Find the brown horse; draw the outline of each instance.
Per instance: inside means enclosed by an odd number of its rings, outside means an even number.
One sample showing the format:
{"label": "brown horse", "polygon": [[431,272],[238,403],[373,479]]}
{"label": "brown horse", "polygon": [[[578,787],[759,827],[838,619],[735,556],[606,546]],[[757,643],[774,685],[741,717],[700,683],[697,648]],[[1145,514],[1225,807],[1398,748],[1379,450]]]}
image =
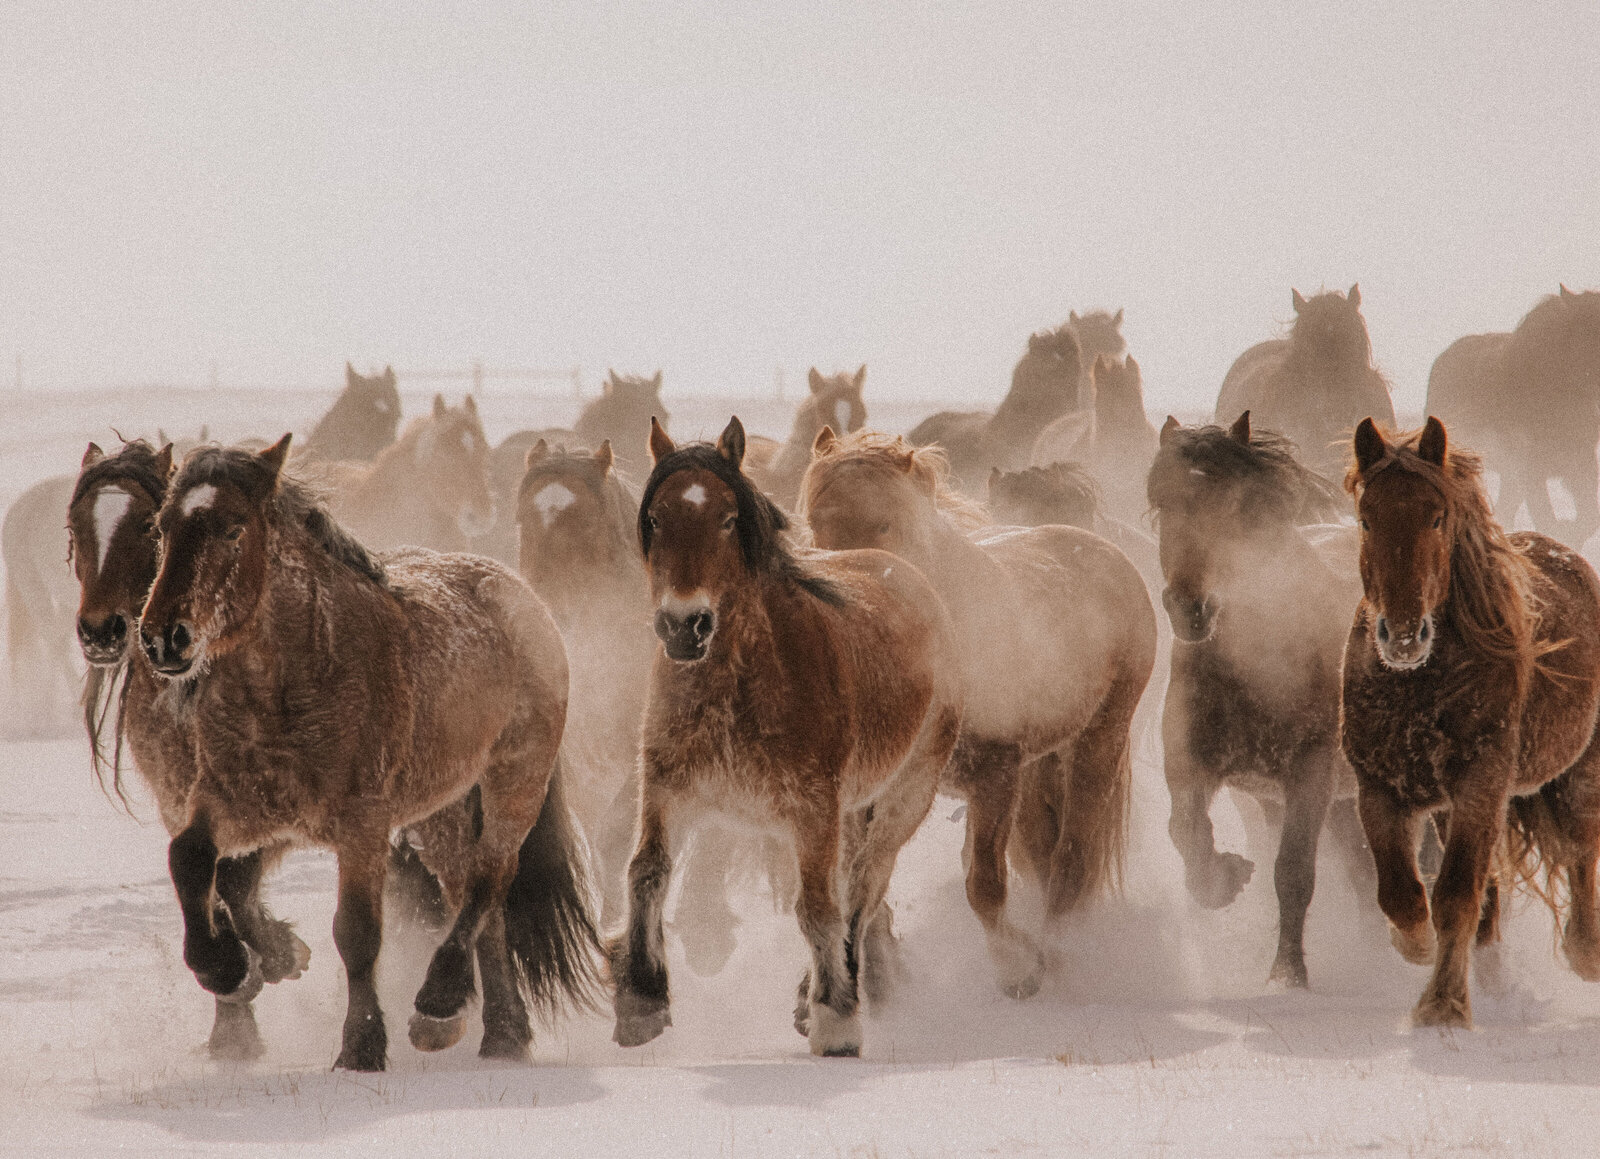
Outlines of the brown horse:
{"label": "brown horse", "polygon": [[[1541,534],[1504,534],[1490,513],[1476,455],[1449,448],[1444,425],[1431,416],[1423,429],[1391,443],[1369,419],[1357,426],[1354,465],[1347,477],[1360,521],[1360,567],[1364,596],[1347,639],[1343,681],[1343,747],[1358,776],[1361,818],[1378,868],[1378,902],[1390,921],[1393,943],[1408,960],[1435,968],[1412,1016],[1417,1025],[1471,1026],[1468,968],[1475,933],[1480,952],[1498,942],[1499,891],[1492,878],[1493,860],[1508,827],[1524,873],[1565,874],[1570,898],[1562,945],[1571,967],[1586,980],[1600,980],[1600,931],[1595,880],[1600,834],[1600,580],[1583,557]],[[1429,812],[1446,815],[1443,860],[1430,903],[1418,876],[1415,855],[1419,822]]]}
{"label": "brown horse", "polygon": [[444,1049],[463,1035],[475,957],[484,988],[482,1055],[525,1058],[531,1037],[525,997],[550,1010],[562,996],[582,1000],[594,938],[555,766],[566,708],[566,664],[558,632],[534,594],[508,570],[482,557],[404,550],[380,562],[337,526],[304,487],[281,473],[290,437],[260,453],[204,447],[185,459],[156,516],[162,560],[143,613],[139,636],[150,662],[190,718],[196,767],[168,857],[185,924],[184,958],[204,988],[222,997],[243,997],[258,987],[262,970],[216,890],[219,858],[242,857],[290,839],[324,845],[339,855],[339,895],[333,935],[347,972],[349,1003],[337,1067],[383,1070],[388,1042],[374,984],[390,833],[465,801],[432,825],[462,828],[453,845],[461,864],[435,865],[457,914],[417,996],[409,1036],[418,1049]]}
{"label": "brown horse", "polygon": [[1077,409],[1089,409],[1093,403],[1091,375],[1094,364],[1102,356],[1110,363],[1120,362],[1126,354],[1127,344],[1121,332],[1124,312],[1121,307],[1114,313],[1101,309],[1091,310],[1083,314],[1071,310],[1066,326],[1078,345],[1080,368]]}
{"label": "brown horse", "polygon": [[[1522,320],[1515,332],[1471,335],[1457,341],[1435,360],[1429,379],[1426,411],[1449,423],[1457,437],[1483,451],[1487,466],[1501,474],[1496,510],[1509,522],[1525,501],[1536,528],[1580,546],[1600,527],[1600,477],[1594,448],[1600,436],[1600,292],[1575,293],[1562,285],[1558,294],[1546,297]],[[1554,509],[1549,490],[1550,479],[1558,479],[1569,488],[1575,507],[1571,516]]]}
{"label": "brown horse", "polygon": [[394,442],[401,414],[401,404],[394,371],[387,365],[381,375],[362,376],[346,363],[346,388],[330,409],[317,423],[301,448],[301,453],[325,461],[369,461]]}
{"label": "brown horse", "polygon": [[430,415],[411,421],[401,439],[380,453],[371,464],[337,463],[322,469],[333,490],[332,511],[363,543],[379,550],[407,544],[443,551],[465,551],[494,525],[494,507],[487,476],[488,447],[474,400],[469,394],[460,408],[447,407],[442,396],[436,395]]}
{"label": "brown horse", "polygon": [[[158,452],[136,440],[109,457],[90,442],[68,506],[68,524],[73,568],[80,586],[76,634],[89,668],[84,690],[84,714],[95,772],[104,785],[105,765],[109,762],[115,794],[125,800],[121,776],[121,753],[124,740],[170,834],[183,829],[186,799],[197,777],[187,696],[158,678],[136,645],[138,616],[158,567],[154,518],[164,498],[173,460],[170,444]],[[240,937],[259,959],[263,983],[298,977],[309,962],[309,950],[284,921],[274,920],[262,902],[259,889],[263,873],[288,847],[279,843],[243,856],[222,858],[217,863],[216,890]],[[215,1019],[208,1046],[214,1058],[255,1059],[264,1051],[248,992],[215,999]],[[110,754],[106,755],[103,735],[107,724],[114,724]]]}
{"label": "brown horse", "polygon": [[1324,292],[1307,299],[1292,289],[1295,320],[1288,337],[1258,344],[1237,358],[1224,380],[1215,409],[1215,421],[1226,424],[1248,409],[1259,425],[1283,433],[1299,447],[1310,467],[1334,478],[1342,471],[1349,433],[1363,416],[1371,415],[1392,428],[1395,415],[1387,381],[1372,364],[1370,342],[1361,309],[1359,285],[1352,285],[1348,293]]}
{"label": "brown horse", "polygon": [[1049,524],[1063,524],[1088,529],[1115,545],[1132,562],[1154,591],[1161,587],[1159,559],[1156,542],[1141,529],[1102,511],[1100,487],[1090,472],[1077,462],[1057,462],[1013,472],[1001,472],[997,467],[990,475],[987,504],[996,524],[1033,527]]}
{"label": "brown horse", "polygon": [[1099,355],[1090,369],[1090,402],[1086,408],[1061,417],[1043,429],[1033,445],[1032,460],[1037,466],[1066,460],[1085,462],[1105,491],[1107,510],[1121,520],[1135,519],[1144,513],[1144,483],[1157,446],[1157,433],[1144,411],[1141,368],[1131,356],[1120,362]]}
{"label": "brown horse", "polygon": [[639,432],[648,429],[649,423],[658,419],[664,428],[669,422],[669,414],[661,400],[662,372],[658,370],[653,377],[619,375],[609,368],[600,396],[586,405],[574,425],[579,445],[595,448],[608,439],[612,443],[619,468],[636,479],[647,473],[650,466],[640,442]]}
{"label": "brown horse", "polygon": [[741,473],[745,432],[735,417],[716,442],[677,446],[654,424],[649,444],[657,463],[644,489],[638,524],[661,646],[652,673],[641,760],[643,799],[638,846],[631,865],[628,934],[614,949],[617,1043],[635,1046],[658,1036],[670,1020],[661,913],[674,840],[703,813],[720,812],[792,841],[801,878],[795,915],[811,950],[811,968],[796,1011],[796,1025],[817,1055],[858,1055],[861,1043],[858,980],[873,1003],[885,998],[894,947],[891,915],[884,899],[898,851],[925,818],[960,728],[961,700],[954,636],[935,593],[917,569],[881,552],[798,553],[785,538],[786,516]]}
{"label": "brown horse", "polygon": [[1341,798],[1330,821],[1357,871],[1365,859],[1353,806],[1354,780],[1339,751],[1339,667],[1350,617],[1360,598],[1353,530],[1307,522],[1337,516],[1336,490],[1296,461],[1287,439],[1251,429],[1249,411],[1230,427],[1184,428],[1169,416],[1149,475],[1147,495],[1158,524],[1161,567],[1166,585],[1161,597],[1175,636],[1163,720],[1165,773],[1171,798],[1170,835],[1184,862],[1188,891],[1202,906],[1229,906],[1251,877],[1255,866],[1241,855],[1217,851],[1209,812],[1218,789],[1230,784],[1255,795],[1282,826],[1273,878],[1280,909],[1278,947],[1269,978],[1298,988],[1308,985],[1302,933],[1315,882],[1315,862],[1320,833],[1335,797]]}
{"label": "brown horse", "polygon": [[866,431],[839,441],[825,428],[804,482],[801,507],[820,548],[883,548],[924,570],[948,608],[960,641],[966,712],[961,738],[943,787],[967,799],[968,900],[982,923],[1003,991],[1024,998],[1040,987],[1041,951],[1005,915],[1008,839],[1016,824],[1020,865],[1044,886],[1047,919],[1053,922],[1119,878],[1131,780],[1130,725],[1155,661],[1156,623],[1145,585],[1122,552],[1090,532],[1066,526],[998,529],[983,526],[978,509],[948,490],[941,453]]}
{"label": "brown horse", "polygon": [[939,412],[920,422],[907,437],[914,446],[940,445],[948,461],[950,473],[958,485],[976,494],[994,467],[1008,470],[1027,465],[1029,453],[1040,429],[1077,406],[1079,391],[1079,347],[1069,323],[1054,331],[1036,333],[1029,338],[1027,351],[1014,369],[1010,391],[995,412]]}
{"label": "brown horse", "polygon": [[825,377],[814,367],[809,370],[808,381],[810,394],[797,408],[790,436],[786,442],[773,450],[771,457],[759,463],[755,461],[754,446],[748,448],[744,469],[768,495],[786,509],[792,509],[797,499],[801,479],[810,460],[812,443],[825,424],[839,431],[856,431],[864,425],[867,413],[862,396],[866,368],[864,364],[853,374],[845,371]]}

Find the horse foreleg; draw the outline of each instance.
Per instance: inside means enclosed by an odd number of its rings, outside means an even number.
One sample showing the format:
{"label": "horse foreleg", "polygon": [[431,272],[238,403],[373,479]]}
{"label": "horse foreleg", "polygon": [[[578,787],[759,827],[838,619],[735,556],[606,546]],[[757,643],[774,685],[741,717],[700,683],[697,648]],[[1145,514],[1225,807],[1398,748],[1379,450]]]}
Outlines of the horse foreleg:
{"label": "horse foreleg", "polygon": [[270,984],[300,977],[309,963],[310,951],[305,942],[293,933],[290,923],[271,916],[260,898],[260,886],[266,863],[266,857],[260,850],[239,858],[221,858],[216,865],[215,885],[218,895],[227,906],[236,931],[246,943],[260,955],[264,981]]}
{"label": "horse foreleg", "polygon": [[988,746],[970,764],[966,846],[971,850],[966,879],[966,897],[984,929],[989,951],[1001,990],[1011,998],[1026,999],[1039,991],[1043,959],[1036,943],[1008,920],[1005,911],[1007,896],[1007,848],[1013,824],[1020,760],[1014,746]]}
{"label": "horse foreleg", "polygon": [[1320,834],[1332,794],[1331,752],[1314,753],[1287,788],[1284,820],[1274,870],[1274,884],[1279,906],[1279,940],[1268,982],[1280,982],[1297,989],[1309,986],[1304,956],[1304,925],[1315,884],[1315,863]]}
{"label": "horse foreleg", "polygon": [[1186,768],[1187,762],[1182,760],[1175,770],[1170,748],[1167,757],[1171,811],[1169,819],[1169,835],[1184,862],[1186,887],[1195,901],[1206,908],[1219,909],[1230,905],[1252,878],[1255,866],[1252,861],[1236,853],[1218,851],[1209,810],[1218,786],[1209,779],[1202,780],[1199,771]]}
{"label": "horse foreleg", "polygon": [[638,844],[629,866],[629,921],[624,937],[611,948],[612,970],[615,983],[615,1023],[613,1040],[621,1046],[638,1046],[657,1038],[671,1022],[668,972],[665,958],[662,911],[672,867],[665,803],[647,779],[644,788]]}
{"label": "horse foreleg", "polygon": [[1434,888],[1432,906],[1437,945],[1434,974],[1413,1012],[1413,1022],[1420,1026],[1472,1026],[1468,979],[1472,940],[1479,925],[1491,854],[1501,835],[1505,806],[1503,797],[1493,798],[1486,806],[1482,801],[1491,795],[1480,791],[1473,800],[1459,800],[1453,804],[1440,874]]}
{"label": "horse foreleg", "polygon": [[238,1003],[249,1003],[264,985],[258,960],[235,930],[226,907],[219,906],[215,886],[218,852],[207,816],[199,811],[188,827],[174,838],[169,847],[169,868],[184,920],[184,962],[194,973],[201,986],[222,999]]}
{"label": "horse foreleg", "polygon": [[800,876],[800,891],[795,914],[812,956],[807,999],[807,1016],[804,1028],[813,1054],[829,1057],[859,1057],[862,1038],[856,976],[855,947],[849,943],[836,889],[840,857],[840,820],[836,815],[811,815],[798,820],[793,827]]}
{"label": "horse foreleg", "polygon": [[1433,963],[1435,946],[1427,895],[1417,871],[1416,852],[1419,815],[1403,808],[1383,787],[1362,783],[1358,800],[1358,812],[1373,856],[1377,877],[1377,901],[1389,921],[1391,941],[1406,960],[1423,966]]}
{"label": "horse foreleg", "polygon": [[347,978],[347,1010],[343,1028],[341,1050],[334,1064],[336,1068],[358,1071],[384,1071],[386,1064],[387,1034],[375,986],[375,968],[381,944],[382,894],[388,854],[387,834],[383,834],[366,847],[346,846],[338,850],[338,898],[333,927],[335,944],[345,966]]}

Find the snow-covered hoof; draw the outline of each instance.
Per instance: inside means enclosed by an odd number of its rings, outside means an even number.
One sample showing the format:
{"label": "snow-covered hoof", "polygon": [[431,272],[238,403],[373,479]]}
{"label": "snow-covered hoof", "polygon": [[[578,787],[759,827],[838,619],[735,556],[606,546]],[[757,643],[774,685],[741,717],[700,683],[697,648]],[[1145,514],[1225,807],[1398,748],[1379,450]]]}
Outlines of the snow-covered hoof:
{"label": "snow-covered hoof", "polygon": [[247,965],[244,978],[234,989],[226,993],[218,993],[214,996],[219,1004],[247,1005],[259,995],[265,984],[260,955],[249,945],[241,942],[247,957]]}
{"label": "snow-covered hoof", "polygon": [[1430,1027],[1464,1029],[1472,1029],[1472,1019],[1469,999],[1465,994],[1458,996],[1427,994],[1420,1000],[1413,1012],[1412,1019],[1413,1025],[1419,1028]]}
{"label": "snow-covered hoof", "polygon": [[1268,978],[1268,987],[1290,990],[1299,989],[1307,989],[1309,985],[1308,972],[1302,955],[1280,953],[1275,961]]}
{"label": "snow-covered hoof", "polygon": [[1213,857],[1204,870],[1186,875],[1186,883],[1192,897],[1203,907],[1213,909],[1225,908],[1233,902],[1252,878],[1255,866],[1252,861],[1232,852],[1220,852]]}
{"label": "snow-covered hoof", "polygon": [[821,1057],[859,1057],[862,1040],[861,1020],[858,1011],[844,1016],[827,1005],[811,1004],[808,1036],[811,1054]]}
{"label": "snow-covered hoof", "polygon": [[253,1009],[249,1004],[219,1000],[215,1003],[215,1020],[207,1045],[208,1054],[215,1060],[233,1062],[251,1062],[265,1054],[265,1046],[258,1029]]}
{"label": "snow-covered hoof", "polygon": [[1003,923],[989,932],[988,941],[990,955],[996,970],[997,983],[1001,992],[1012,999],[1023,1000],[1033,997],[1039,991],[1044,968],[1044,960],[1041,951],[1028,937],[1013,927]]}
{"label": "snow-covered hoof", "polygon": [[1390,923],[1390,938],[1393,945],[1408,962],[1419,965],[1432,965],[1435,959],[1436,945],[1433,927],[1426,920],[1410,932]]}
{"label": "snow-covered hoof", "polygon": [[408,1034],[412,1045],[420,1051],[435,1052],[449,1049],[461,1041],[465,1033],[467,1020],[464,1013],[443,1019],[414,1011],[409,1023]]}

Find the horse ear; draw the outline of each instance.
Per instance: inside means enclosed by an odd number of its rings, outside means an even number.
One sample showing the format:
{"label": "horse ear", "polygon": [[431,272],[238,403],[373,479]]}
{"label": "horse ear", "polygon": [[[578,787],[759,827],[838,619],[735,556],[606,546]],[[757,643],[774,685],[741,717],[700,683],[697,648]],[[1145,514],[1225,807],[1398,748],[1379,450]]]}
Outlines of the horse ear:
{"label": "horse ear", "polygon": [[354,369],[352,364],[347,359],[346,368],[347,387],[352,387],[356,384],[360,377]]}
{"label": "horse ear", "polygon": [[173,447],[171,443],[166,443],[155,456],[155,467],[157,475],[164,480],[170,475],[173,464]]}
{"label": "horse ear", "polygon": [[1359,283],[1354,283],[1350,288],[1346,296],[1348,304],[1353,308],[1358,309],[1361,303],[1361,299]]}
{"label": "horse ear", "polygon": [[1230,428],[1229,435],[1234,441],[1248,447],[1251,442],[1250,410],[1243,411]]}
{"label": "horse ear", "polygon": [[286,433],[273,445],[258,453],[257,457],[260,462],[268,468],[275,483],[286,459],[293,433]]}
{"label": "horse ear", "polygon": [[1114,368],[1114,362],[1104,352],[1096,355],[1095,361],[1091,371],[1091,379],[1097,381],[1103,377]]}
{"label": "horse ear", "polygon": [[614,390],[616,384],[617,378],[616,372],[613,368],[607,367],[607,376],[602,383],[602,387],[603,397],[610,397]]}
{"label": "horse ear", "polygon": [[987,488],[989,494],[992,499],[996,484],[1003,478],[1003,473],[998,466],[992,466],[990,475],[988,479]]}
{"label": "horse ear", "polygon": [[90,441],[80,463],[80,470],[90,467],[104,458],[104,453],[97,443]]}
{"label": "horse ear", "polygon": [[1169,414],[1159,433],[1159,443],[1163,445],[1167,443],[1175,432],[1181,428],[1181,423],[1173,416]]}
{"label": "horse ear", "polygon": [[386,364],[383,375],[383,380],[389,385],[393,386],[396,382],[396,376],[391,364]]}
{"label": "horse ear", "polygon": [[1119,307],[1112,319],[1113,326],[1120,328],[1124,317],[1124,309]]}
{"label": "horse ear", "polygon": [[476,417],[478,413],[477,407],[473,395],[469,394],[465,398],[464,407],[468,414]]}
{"label": "horse ear", "polygon": [[1080,318],[1076,310],[1069,310],[1069,325],[1076,325],[1080,323]]}
{"label": "horse ear", "polygon": [[863,387],[866,370],[866,364],[862,364],[854,376],[853,383],[855,390],[859,393]]}
{"label": "horse ear", "polygon": [[658,369],[653,378],[651,384],[655,392],[658,394],[662,386],[663,378],[663,374],[662,370]]}
{"label": "horse ear", "polygon": [[1445,427],[1437,417],[1429,415],[1416,449],[1420,457],[1442,469],[1445,463],[1447,447],[1447,439]]}
{"label": "horse ear", "polygon": [[1353,444],[1358,472],[1365,473],[1385,458],[1389,451],[1389,447],[1370,416],[1366,417],[1357,427],[1354,435]]}
{"label": "horse ear", "polygon": [[730,418],[730,422],[719,436],[716,444],[719,452],[736,469],[740,468],[745,452],[746,438],[744,428],[736,415]]}
{"label": "horse ear", "polygon": [[442,394],[436,393],[433,401],[432,414],[435,419],[442,419],[447,414],[448,408]]}
{"label": "horse ear", "polygon": [[657,463],[675,450],[675,445],[654,415],[652,415],[648,443],[649,448],[653,461]]}
{"label": "horse ear", "polygon": [[1124,369],[1133,377],[1142,381],[1142,374],[1141,369],[1133,356],[1129,354],[1124,361]]}
{"label": "horse ear", "polygon": [[594,453],[593,458],[600,467],[603,473],[609,472],[612,468],[614,463],[614,454],[610,440],[606,438]]}
{"label": "horse ear", "polygon": [[1297,289],[1292,288],[1292,302],[1295,313],[1298,314],[1302,311],[1306,304],[1306,299],[1301,295]]}
{"label": "horse ear", "polygon": [[549,455],[549,446],[546,439],[540,438],[528,450],[525,455],[524,464],[525,470],[529,468]]}
{"label": "horse ear", "polygon": [[818,370],[814,366],[808,371],[808,383],[810,391],[814,394],[818,394],[822,392],[824,385],[824,381]]}
{"label": "horse ear", "polygon": [[824,424],[815,438],[811,449],[813,458],[818,458],[828,453],[838,442],[837,436],[830,424]]}
{"label": "horse ear", "polygon": [[1559,295],[1562,300],[1570,300],[1578,297],[1564,284],[1559,284]]}

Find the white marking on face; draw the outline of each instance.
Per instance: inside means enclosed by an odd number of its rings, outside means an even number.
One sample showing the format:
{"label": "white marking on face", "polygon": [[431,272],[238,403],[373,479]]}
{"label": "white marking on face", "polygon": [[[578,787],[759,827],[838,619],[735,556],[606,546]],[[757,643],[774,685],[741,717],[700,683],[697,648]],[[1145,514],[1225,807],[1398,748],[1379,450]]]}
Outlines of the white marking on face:
{"label": "white marking on face", "polygon": [[208,508],[214,503],[217,493],[215,486],[208,484],[203,484],[192,489],[186,494],[181,506],[181,513],[186,516],[192,514],[198,510]]}
{"label": "white marking on face", "polygon": [[534,506],[538,512],[542,525],[548,526],[559,512],[571,506],[577,500],[577,496],[564,484],[552,482],[540,489],[533,497]]}
{"label": "white marking on face", "polygon": [[102,571],[116,530],[130,507],[132,496],[121,488],[107,487],[96,495],[92,512],[93,528],[96,539],[96,569]]}
{"label": "white marking on face", "polygon": [[697,508],[702,507],[708,498],[706,490],[702,484],[694,483],[683,492],[682,498],[689,503]]}
{"label": "white marking on face", "polygon": [[835,399],[834,408],[834,415],[837,433],[848,433],[850,417],[852,410],[847,399]]}

